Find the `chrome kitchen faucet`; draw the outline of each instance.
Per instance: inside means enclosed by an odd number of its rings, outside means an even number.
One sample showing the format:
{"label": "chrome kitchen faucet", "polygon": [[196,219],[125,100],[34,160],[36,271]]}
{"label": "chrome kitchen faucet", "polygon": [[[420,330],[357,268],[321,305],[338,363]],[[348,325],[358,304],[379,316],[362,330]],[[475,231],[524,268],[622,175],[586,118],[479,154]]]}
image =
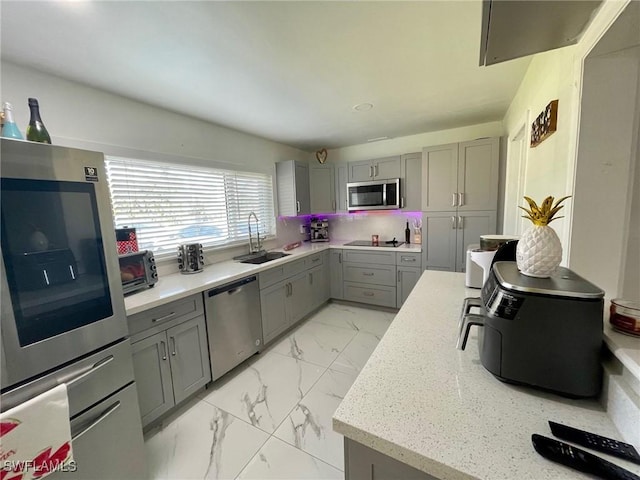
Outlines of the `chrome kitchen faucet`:
{"label": "chrome kitchen faucet", "polygon": [[[248,220],[249,242],[249,247],[250,253],[257,253],[263,251],[262,245],[259,233],[259,221],[257,215],[253,211],[249,213]],[[254,247],[254,245],[251,228],[251,216],[255,217],[257,241]]]}

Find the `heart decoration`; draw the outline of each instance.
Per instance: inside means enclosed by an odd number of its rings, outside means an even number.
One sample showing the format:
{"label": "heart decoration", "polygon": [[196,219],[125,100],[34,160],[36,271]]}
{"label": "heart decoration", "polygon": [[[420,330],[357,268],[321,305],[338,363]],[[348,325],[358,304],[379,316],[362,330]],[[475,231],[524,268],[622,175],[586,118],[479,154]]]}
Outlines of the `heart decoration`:
{"label": "heart decoration", "polygon": [[320,150],[318,150],[315,154],[316,158],[320,164],[324,164],[326,162],[328,153],[326,149],[324,148]]}

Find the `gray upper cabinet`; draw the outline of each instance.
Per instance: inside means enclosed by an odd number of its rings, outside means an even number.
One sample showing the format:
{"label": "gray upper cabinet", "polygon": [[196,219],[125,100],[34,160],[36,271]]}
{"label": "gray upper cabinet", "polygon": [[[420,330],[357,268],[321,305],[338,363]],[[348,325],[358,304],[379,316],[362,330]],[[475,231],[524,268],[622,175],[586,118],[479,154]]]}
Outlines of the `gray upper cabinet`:
{"label": "gray upper cabinet", "polygon": [[335,180],[336,202],[336,212],[340,213],[344,213],[348,212],[347,195],[348,171],[348,164],[335,165]]}
{"label": "gray upper cabinet", "polygon": [[412,211],[420,211],[422,207],[422,155],[419,151],[415,153],[401,155],[401,208]]}
{"label": "gray upper cabinet", "polygon": [[497,210],[499,152],[499,138],[486,138],[462,143],[423,148],[422,177],[422,211],[448,211]]}
{"label": "gray upper cabinet", "polygon": [[491,210],[497,210],[499,167],[499,138],[487,138],[459,144],[457,185],[458,201],[458,211]]}
{"label": "gray upper cabinet", "polygon": [[278,214],[284,216],[292,216],[308,214],[311,212],[310,207],[309,180],[309,168],[308,164],[291,160],[276,163],[277,190],[278,196]]}
{"label": "gray upper cabinet", "polygon": [[401,163],[400,156],[392,156],[378,159],[354,162],[348,162],[348,182],[354,182],[369,181],[381,179],[385,179],[400,178],[401,174]]}
{"label": "gray upper cabinet", "polygon": [[443,211],[456,209],[457,197],[458,144],[445,145],[423,148],[422,175],[422,211]]}
{"label": "gray upper cabinet", "polygon": [[315,214],[328,213],[333,213],[336,209],[336,191],[334,170],[334,166],[330,164],[313,164],[309,166],[310,208],[311,213]]}

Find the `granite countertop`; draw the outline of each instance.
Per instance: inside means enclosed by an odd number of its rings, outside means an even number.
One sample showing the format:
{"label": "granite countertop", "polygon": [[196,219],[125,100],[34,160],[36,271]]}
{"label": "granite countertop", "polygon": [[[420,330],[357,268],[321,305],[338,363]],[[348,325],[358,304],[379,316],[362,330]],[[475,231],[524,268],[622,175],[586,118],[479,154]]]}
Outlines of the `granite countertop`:
{"label": "granite countertop", "polygon": [[[478,297],[479,291],[464,287],[464,274],[426,270],[333,417],[333,429],[346,437],[443,480],[458,479],[587,479],[591,477],[546,460],[534,451],[531,442],[531,434],[536,433],[552,437],[547,421],[552,420],[615,438],[622,438],[597,400],[571,400],[552,394],[503,383],[494,378],[480,363],[475,327],[464,352],[455,349],[459,316],[463,298],[467,296]],[[602,454],[597,454],[638,474],[640,466]]]}
{"label": "granite countertop", "polygon": [[[402,245],[398,247],[344,246],[347,241],[334,240],[330,242],[306,243],[295,249],[286,252],[289,256],[257,265],[245,264],[232,260],[206,265],[202,272],[195,274],[185,275],[178,273],[161,276],[153,288],[136,292],[125,297],[125,306],[127,315],[132,315],[188,296],[215,287],[267,270],[282,264],[294,261],[305,256],[331,248],[357,250],[367,250],[421,253],[421,247],[416,245]],[[284,251],[281,249],[275,249],[271,251]]]}

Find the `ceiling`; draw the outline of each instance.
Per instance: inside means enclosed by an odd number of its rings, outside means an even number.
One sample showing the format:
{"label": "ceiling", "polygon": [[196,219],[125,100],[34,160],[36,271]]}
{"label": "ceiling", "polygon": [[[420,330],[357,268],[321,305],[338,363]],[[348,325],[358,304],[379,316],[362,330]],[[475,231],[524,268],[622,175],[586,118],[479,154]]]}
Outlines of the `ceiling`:
{"label": "ceiling", "polygon": [[[531,58],[519,59],[487,67],[479,67],[482,0],[344,2],[142,1],[2,1],[1,8],[1,58],[150,104],[310,151],[323,147],[334,148],[363,143],[381,137],[391,138],[503,119]],[[365,102],[375,105],[370,111],[356,111],[352,107]]]}

